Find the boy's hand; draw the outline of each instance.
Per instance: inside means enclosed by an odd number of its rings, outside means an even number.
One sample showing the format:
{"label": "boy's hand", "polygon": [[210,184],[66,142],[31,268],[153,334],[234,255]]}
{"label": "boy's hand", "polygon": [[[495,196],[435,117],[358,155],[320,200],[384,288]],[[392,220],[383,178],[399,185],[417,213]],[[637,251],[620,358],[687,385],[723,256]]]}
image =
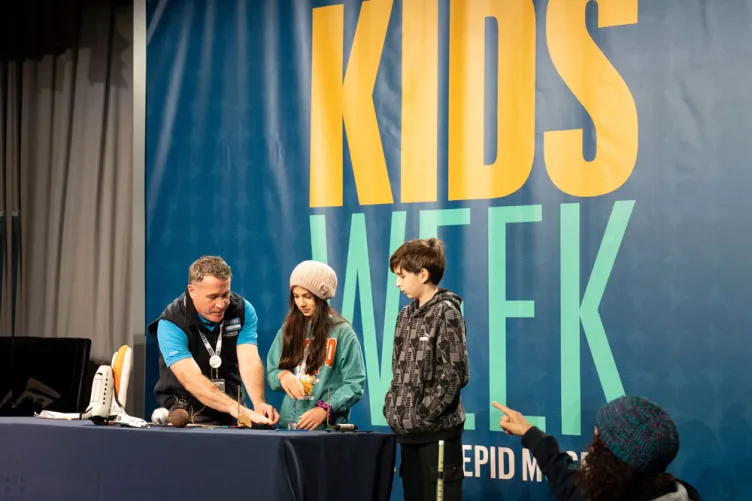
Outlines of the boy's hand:
{"label": "boy's hand", "polygon": [[522,414],[496,402],[492,402],[492,405],[504,413],[498,425],[505,431],[505,433],[521,437],[527,433],[532,427],[531,425]]}

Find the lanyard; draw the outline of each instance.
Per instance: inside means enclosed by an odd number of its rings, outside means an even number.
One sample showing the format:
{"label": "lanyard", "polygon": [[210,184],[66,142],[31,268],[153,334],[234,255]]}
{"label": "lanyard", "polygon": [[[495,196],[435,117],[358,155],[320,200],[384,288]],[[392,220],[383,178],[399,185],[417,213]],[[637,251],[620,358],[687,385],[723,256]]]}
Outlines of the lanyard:
{"label": "lanyard", "polygon": [[308,349],[310,343],[311,342],[307,343],[304,349],[303,357],[302,361],[298,366],[296,369],[296,376],[299,380],[304,373],[305,375],[306,367],[306,361]]}
{"label": "lanyard", "polygon": [[298,379],[305,373],[307,365],[306,362],[308,349],[312,341],[309,338],[311,332],[312,324],[310,321],[307,326],[305,345],[302,362],[298,366],[296,369],[296,374],[295,374]]}
{"label": "lanyard", "polygon": [[199,328],[199,333],[203,342],[205,347],[210,355],[210,359],[209,361],[210,365],[213,369],[217,369],[221,366],[222,362],[220,356],[221,352],[224,322],[220,323],[220,330],[216,346],[216,352],[211,346],[203,332]]}

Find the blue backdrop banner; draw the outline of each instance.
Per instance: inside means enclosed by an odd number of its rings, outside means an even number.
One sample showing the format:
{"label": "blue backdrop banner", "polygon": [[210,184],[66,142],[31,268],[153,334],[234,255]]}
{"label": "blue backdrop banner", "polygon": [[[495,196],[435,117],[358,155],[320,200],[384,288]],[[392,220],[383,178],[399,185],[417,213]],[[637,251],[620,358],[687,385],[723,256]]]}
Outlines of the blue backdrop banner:
{"label": "blue backdrop banner", "polygon": [[[396,314],[405,303],[387,266],[390,253],[406,239],[437,236],[445,242],[448,265],[442,285],[463,296],[472,379],[463,394],[468,414],[464,439],[465,499],[550,500],[547,486],[528,451],[497,427],[501,415],[489,402],[503,401],[555,436],[580,461],[592,435],[595,410],[606,401],[625,393],[644,395],[664,405],[679,425],[682,450],[671,471],[694,484],[711,500],[752,499],[752,349],[749,341],[751,272],[749,133],[752,128],[752,0],[373,0],[342,3],[308,0],[156,0],[148,2],[147,149],[147,313],[150,321],[185,288],[189,264],[202,254],[222,255],[233,268],[233,289],[250,300],[258,311],[259,347],[264,358],[287,310],[289,274],[298,262],[312,258],[328,262],[338,272],[340,287],[332,304],[351,321],[363,344],[367,373],[366,395],[352,412],[359,427],[386,430],[381,405],[392,374],[390,364]],[[158,351],[148,340],[147,393],[156,382]],[[401,499],[401,488],[395,480],[394,499]],[[156,404],[149,392],[147,416]]]}

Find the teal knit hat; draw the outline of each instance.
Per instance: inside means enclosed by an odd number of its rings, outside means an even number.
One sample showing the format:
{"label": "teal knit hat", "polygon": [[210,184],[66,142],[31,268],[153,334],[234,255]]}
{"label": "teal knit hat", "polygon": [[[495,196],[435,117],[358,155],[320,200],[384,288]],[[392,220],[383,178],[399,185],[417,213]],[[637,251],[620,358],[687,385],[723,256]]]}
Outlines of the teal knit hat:
{"label": "teal knit hat", "polygon": [[600,409],[596,417],[597,436],[617,458],[637,470],[647,473],[663,472],[677,455],[679,447],[679,439],[676,427],[670,416],[658,405],[644,398],[632,396],[624,396],[610,402]]}

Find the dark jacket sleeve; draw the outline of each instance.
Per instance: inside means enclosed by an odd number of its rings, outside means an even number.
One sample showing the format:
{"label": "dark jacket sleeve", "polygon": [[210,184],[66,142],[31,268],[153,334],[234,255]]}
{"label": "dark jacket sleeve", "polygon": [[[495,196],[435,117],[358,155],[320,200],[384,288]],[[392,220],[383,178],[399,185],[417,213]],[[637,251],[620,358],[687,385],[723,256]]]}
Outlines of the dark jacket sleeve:
{"label": "dark jacket sleeve", "polygon": [[532,427],[522,438],[523,446],[530,450],[542,472],[545,476],[554,495],[560,501],[586,501],[585,495],[575,486],[575,478],[579,467],[566,452],[561,451],[555,438],[546,434],[536,427]]}

